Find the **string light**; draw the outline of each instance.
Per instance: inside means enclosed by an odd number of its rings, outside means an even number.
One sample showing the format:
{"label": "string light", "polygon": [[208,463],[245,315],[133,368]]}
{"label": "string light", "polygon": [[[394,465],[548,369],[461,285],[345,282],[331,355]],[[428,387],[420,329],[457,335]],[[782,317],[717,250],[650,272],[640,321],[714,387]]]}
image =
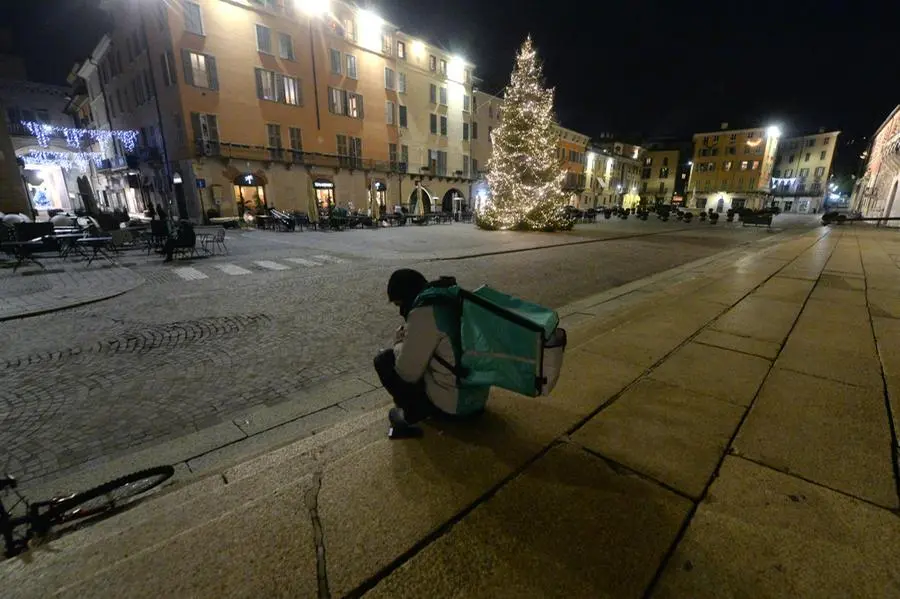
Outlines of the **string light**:
{"label": "string light", "polygon": [[63,136],[70,147],[77,149],[81,147],[82,141],[86,138],[95,143],[107,143],[113,140],[117,140],[121,142],[125,152],[129,153],[133,152],[137,142],[138,134],[137,130],[107,130],[85,129],[66,127],[33,121],[22,121],[22,125],[38,140],[39,145],[46,148],[50,146],[50,137],[55,134]]}
{"label": "string light", "polygon": [[537,57],[537,53],[529,35],[519,51],[509,85],[505,89],[501,112],[501,125],[491,133],[492,155],[488,162],[487,180],[491,195],[481,203],[477,221],[481,228],[493,230],[533,230],[552,231],[569,229],[573,225],[564,212],[566,198],[562,188],[566,174],[557,155],[558,136],[553,117],[554,89],[544,89],[542,67]]}
{"label": "string light", "polygon": [[80,152],[76,153],[45,151],[33,151],[26,154],[21,157],[26,167],[31,166],[58,166],[64,169],[86,171],[90,161],[92,161],[99,167],[103,158],[103,154],[96,152]]}

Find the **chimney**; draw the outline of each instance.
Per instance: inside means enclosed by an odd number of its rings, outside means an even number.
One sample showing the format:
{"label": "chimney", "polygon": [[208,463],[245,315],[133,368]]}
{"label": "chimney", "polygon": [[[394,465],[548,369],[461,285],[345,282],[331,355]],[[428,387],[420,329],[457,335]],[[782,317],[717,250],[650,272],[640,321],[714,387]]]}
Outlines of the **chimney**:
{"label": "chimney", "polygon": [[722,122],[721,125],[721,130],[727,130],[729,125],[729,123],[727,122]]}

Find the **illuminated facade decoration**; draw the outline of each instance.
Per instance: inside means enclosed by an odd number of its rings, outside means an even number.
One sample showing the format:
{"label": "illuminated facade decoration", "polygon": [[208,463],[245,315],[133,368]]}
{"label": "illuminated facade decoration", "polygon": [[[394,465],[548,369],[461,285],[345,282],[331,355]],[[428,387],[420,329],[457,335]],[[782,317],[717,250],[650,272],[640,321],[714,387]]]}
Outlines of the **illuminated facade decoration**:
{"label": "illuminated facade decoration", "polygon": [[[860,211],[865,218],[900,218],[900,104],[890,114],[873,136],[871,145],[866,155],[867,161],[864,174],[856,187],[852,203],[854,210]],[[899,221],[887,221],[888,226],[900,226]]]}

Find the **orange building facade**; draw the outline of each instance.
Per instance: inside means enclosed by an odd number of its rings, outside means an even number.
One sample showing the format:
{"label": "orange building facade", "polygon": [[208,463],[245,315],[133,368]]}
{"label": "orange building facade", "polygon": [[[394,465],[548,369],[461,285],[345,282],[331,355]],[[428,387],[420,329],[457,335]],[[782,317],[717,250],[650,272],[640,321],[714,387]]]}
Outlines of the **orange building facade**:
{"label": "orange building facade", "polygon": [[[435,211],[463,206],[471,191],[471,118],[473,66],[443,50],[408,36],[378,16],[341,2],[277,0],[185,0],[176,3],[152,0],[105,0],[115,24],[106,58],[114,67],[100,64],[113,127],[141,129],[143,146],[160,149],[160,164],[141,163],[145,178],[158,171],[173,182],[171,202],[176,214],[196,219],[212,208],[225,217],[262,206],[290,211],[311,212],[310,187],[320,208],[339,206],[363,212],[390,211],[426,191],[425,209]],[[128,96],[134,77],[153,86]],[[135,63],[122,66],[126,56]]]}

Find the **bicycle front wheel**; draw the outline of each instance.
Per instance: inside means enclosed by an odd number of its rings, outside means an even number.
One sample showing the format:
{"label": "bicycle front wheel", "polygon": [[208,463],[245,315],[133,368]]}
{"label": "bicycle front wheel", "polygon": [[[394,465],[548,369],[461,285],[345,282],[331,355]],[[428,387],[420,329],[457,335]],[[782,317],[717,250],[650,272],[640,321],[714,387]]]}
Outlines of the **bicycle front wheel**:
{"label": "bicycle front wheel", "polygon": [[159,466],[130,474],[83,492],[56,501],[53,505],[53,519],[58,523],[62,523],[94,516],[124,507],[139,496],[158,486],[174,475],[173,466]]}

